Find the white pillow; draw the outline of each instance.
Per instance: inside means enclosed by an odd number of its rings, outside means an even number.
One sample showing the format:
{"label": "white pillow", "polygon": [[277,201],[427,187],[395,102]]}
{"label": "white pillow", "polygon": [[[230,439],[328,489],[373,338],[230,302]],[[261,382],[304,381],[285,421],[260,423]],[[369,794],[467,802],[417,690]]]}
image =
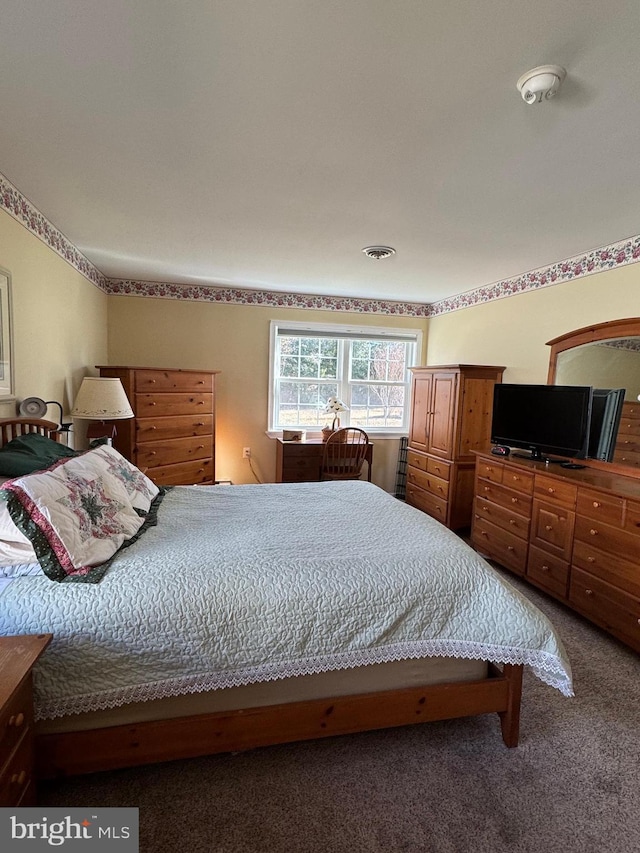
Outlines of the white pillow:
{"label": "white pillow", "polygon": [[32,545],[28,538],[20,531],[12,520],[6,503],[0,502],[0,567],[10,567],[16,565],[37,563],[37,559]]}

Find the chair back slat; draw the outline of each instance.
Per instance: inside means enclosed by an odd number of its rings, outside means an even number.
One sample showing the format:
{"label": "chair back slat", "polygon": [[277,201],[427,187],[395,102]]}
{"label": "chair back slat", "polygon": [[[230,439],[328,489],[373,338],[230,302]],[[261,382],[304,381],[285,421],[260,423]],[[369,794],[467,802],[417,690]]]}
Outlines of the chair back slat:
{"label": "chair back slat", "polygon": [[324,446],[323,456],[320,479],[359,479],[367,452],[369,440],[366,432],[360,428],[346,427],[335,432],[328,438]]}

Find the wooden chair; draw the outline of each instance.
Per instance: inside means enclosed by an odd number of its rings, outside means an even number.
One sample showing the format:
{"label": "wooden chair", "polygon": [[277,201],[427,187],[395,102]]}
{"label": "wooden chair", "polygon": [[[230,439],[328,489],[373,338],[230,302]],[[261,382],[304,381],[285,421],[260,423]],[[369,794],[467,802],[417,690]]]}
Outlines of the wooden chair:
{"label": "wooden chair", "polygon": [[331,434],[324,445],[323,456],[320,473],[320,480],[337,480],[360,479],[363,463],[366,457],[369,441],[367,433],[363,429],[352,427],[346,427],[338,430]]}

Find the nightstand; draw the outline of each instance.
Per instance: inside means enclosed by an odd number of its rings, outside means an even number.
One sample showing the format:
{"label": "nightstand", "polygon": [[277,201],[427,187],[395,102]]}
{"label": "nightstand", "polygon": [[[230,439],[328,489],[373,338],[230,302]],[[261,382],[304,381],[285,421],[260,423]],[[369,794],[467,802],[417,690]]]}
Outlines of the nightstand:
{"label": "nightstand", "polygon": [[4,637],[0,638],[0,806],[7,807],[34,805],[35,801],[33,701],[32,682],[32,668],[52,639],[51,634]]}

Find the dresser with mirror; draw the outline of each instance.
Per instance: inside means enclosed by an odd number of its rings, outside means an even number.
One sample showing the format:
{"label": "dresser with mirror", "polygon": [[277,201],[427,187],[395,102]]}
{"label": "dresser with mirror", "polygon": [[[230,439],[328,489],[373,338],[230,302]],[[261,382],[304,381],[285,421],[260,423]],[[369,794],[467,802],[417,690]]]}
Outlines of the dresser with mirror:
{"label": "dresser with mirror", "polygon": [[640,361],[640,318],[625,318],[595,325],[573,331],[547,342],[551,348],[548,383],[566,385],[587,385],[597,388],[625,388],[625,397],[612,463],[593,460],[589,463],[596,467],[600,465],[633,476],[640,476]]}

